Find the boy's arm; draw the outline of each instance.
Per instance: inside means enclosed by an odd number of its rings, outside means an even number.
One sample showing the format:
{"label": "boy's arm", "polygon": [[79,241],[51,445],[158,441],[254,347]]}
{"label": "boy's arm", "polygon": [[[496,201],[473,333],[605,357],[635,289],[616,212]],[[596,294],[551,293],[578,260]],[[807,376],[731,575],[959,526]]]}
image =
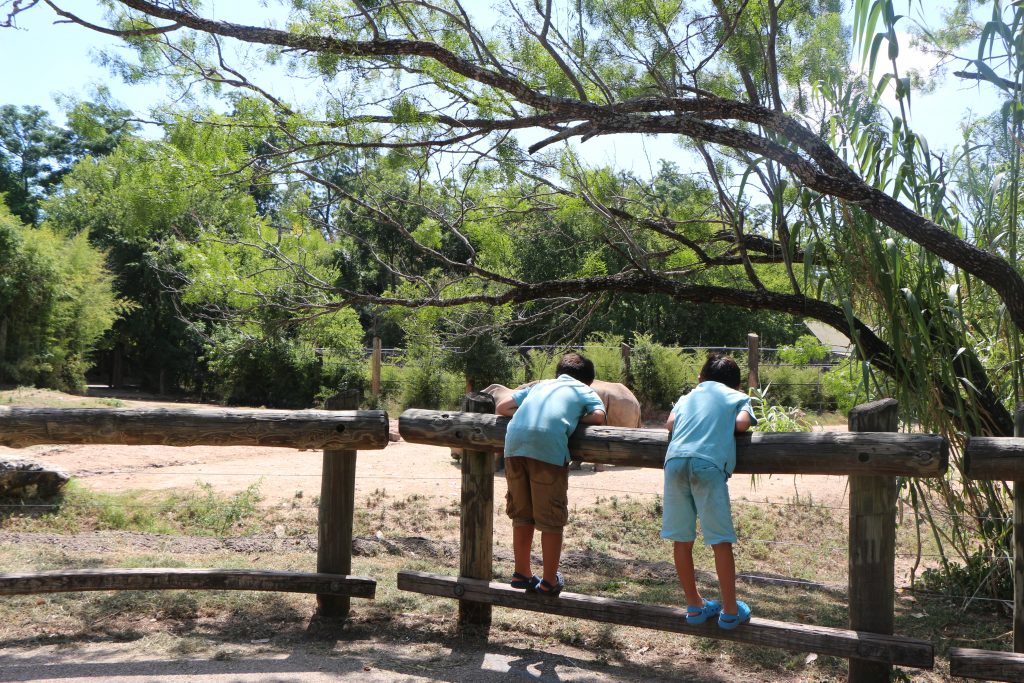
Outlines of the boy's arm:
{"label": "boy's arm", "polygon": [[495,408],[495,412],[497,415],[510,417],[514,414],[518,407],[518,405],[512,395],[509,395],[498,402]]}
{"label": "boy's arm", "polygon": [[606,413],[602,410],[596,410],[580,418],[579,423],[593,425],[602,425],[606,423]]}
{"label": "boy's arm", "polygon": [[735,423],[735,431],[738,433],[747,432],[753,423],[752,416],[745,410],[741,410],[737,415]]}
{"label": "boy's arm", "polygon": [[666,422],[665,428],[669,433],[670,437],[672,432],[672,431],[676,417],[674,410],[669,416]]}

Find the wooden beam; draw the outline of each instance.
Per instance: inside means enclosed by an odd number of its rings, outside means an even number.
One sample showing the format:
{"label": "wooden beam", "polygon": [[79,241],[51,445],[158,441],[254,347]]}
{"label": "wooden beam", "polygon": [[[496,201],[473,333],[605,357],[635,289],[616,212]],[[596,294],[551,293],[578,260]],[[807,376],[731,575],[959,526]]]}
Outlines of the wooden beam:
{"label": "wooden beam", "polygon": [[[737,474],[793,473],[798,474],[847,475],[859,474],[928,477],[942,476],[948,465],[948,444],[943,437],[931,434],[818,432],[814,433],[758,433],[737,436]],[[441,446],[494,450],[503,448],[505,431],[509,418],[492,415],[411,409],[399,416],[399,432],[406,441]],[[569,447],[574,459],[595,463],[655,468],[662,468],[668,440],[664,429],[634,429],[599,426],[580,426],[570,439]]]}
{"label": "wooden beam", "polygon": [[[1013,510],[1013,574],[1014,596],[1013,621],[1013,650],[1017,653],[1024,653],[1024,477],[1016,479],[1013,484],[1014,505]],[[1017,404],[1014,419],[1014,437],[1024,437],[1024,404]]]}
{"label": "wooden beam", "polygon": [[[321,491],[318,509],[318,525],[317,572],[348,575],[351,570],[352,537],[354,518],[357,451],[353,449],[323,449]],[[318,613],[324,617],[345,618],[350,612],[350,598],[342,596],[319,593],[317,597]],[[325,402],[327,408],[333,410],[353,410],[358,407],[362,393],[355,389],[332,397]]]}
{"label": "wooden beam", "polygon": [[986,480],[1013,481],[1024,480],[1024,438],[992,437],[970,437],[964,455],[964,473],[969,479]]}
{"label": "wooden beam", "polygon": [[950,675],[965,678],[1018,683],[1024,680],[1024,654],[955,647],[949,649],[950,669]]}
{"label": "wooden beam", "polygon": [[[894,632],[896,510],[899,486],[896,477],[861,474],[849,477],[848,595],[849,599],[849,624],[851,629],[889,635]],[[896,432],[898,428],[898,403],[892,399],[885,399],[857,406],[848,413],[849,432]],[[892,664],[852,658],[847,675],[849,683],[865,683],[891,680]]]}
{"label": "wooden beam", "polygon": [[64,570],[0,574],[0,595],[8,595],[117,590],[158,590],[181,589],[210,590],[242,590],[332,594],[372,599],[375,595],[376,582],[371,578],[349,575],[256,570],[197,569],[167,568],[137,568],[128,569]]}
{"label": "wooden beam", "polygon": [[796,624],[756,618],[732,631],[721,630],[713,620],[696,626],[685,623],[685,609],[650,605],[565,592],[555,598],[513,589],[505,584],[412,571],[401,571],[398,575],[398,588],[417,593],[482,602],[494,605],[628,626],[632,626],[771,647],[889,663],[895,665],[919,668],[932,668],[934,664],[934,647],[930,642],[914,639],[819,626]]}
{"label": "wooden beam", "polygon": [[40,444],[102,444],[196,446],[263,446],[305,449],[383,449],[388,443],[388,419],[385,411],[357,411],[337,412],[318,410],[199,409],[181,408],[141,409],[0,407],[0,445],[17,448]]}
{"label": "wooden beam", "polygon": [[[461,576],[489,581],[493,575],[494,473],[495,467],[493,455],[487,451],[466,449],[463,453],[461,463],[460,572]],[[459,607],[459,628],[487,629],[491,626],[492,610],[490,605],[460,600]],[[461,405],[463,412],[493,414],[495,407],[494,397],[484,393],[473,393],[463,397]]]}

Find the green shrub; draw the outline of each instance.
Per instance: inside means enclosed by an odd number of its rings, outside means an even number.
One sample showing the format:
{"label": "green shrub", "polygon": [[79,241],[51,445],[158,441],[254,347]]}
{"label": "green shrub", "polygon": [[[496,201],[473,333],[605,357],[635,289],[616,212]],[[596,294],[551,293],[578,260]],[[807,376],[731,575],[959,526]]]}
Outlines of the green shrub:
{"label": "green shrub", "polygon": [[828,356],[830,350],[813,335],[802,335],[791,345],[783,346],[778,349],[778,355],[781,362],[794,365],[804,365],[824,361]]}
{"label": "green shrub", "polygon": [[992,560],[990,549],[978,548],[967,559],[966,563],[946,562],[941,567],[927,569],[922,573],[921,582],[923,589],[957,597],[960,596],[981,595],[1009,601],[1013,600],[1013,586],[1012,561]]}
{"label": "green shrub", "polygon": [[665,347],[654,343],[650,335],[637,335],[631,355],[632,359],[633,390],[644,410],[668,410],[685,390],[696,385],[700,367],[704,364],[703,358],[697,361],[697,354],[685,354],[679,349]]}
{"label": "green shrub", "polygon": [[402,384],[401,404],[403,410],[407,408],[435,409],[453,409],[458,407],[461,398],[465,393],[465,381],[463,377],[445,368],[444,357],[440,350],[422,346],[417,346],[408,351],[404,360],[401,374]]}
{"label": "green shrub", "polygon": [[598,333],[589,337],[582,351],[584,355],[594,362],[597,379],[609,382],[624,382],[625,380],[621,348],[623,336],[606,333]]}
{"label": "green shrub", "polygon": [[755,387],[748,390],[755,416],[758,422],[752,430],[760,432],[805,432],[810,431],[810,425],[796,418],[793,413],[793,408],[780,405],[769,400],[769,392],[767,388],[762,390]]}
{"label": "green shrub", "polygon": [[774,401],[782,405],[818,411],[834,409],[835,401],[824,391],[820,368],[812,367],[798,367],[774,365],[765,365],[760,368],[760,382],[763,387],[770,387]]}
{"label": "green shrub", "polygon": [[869,400],[869,394],[866,388],[869,382],[870,367],[864,362],[849,358],[844,360],[824,374],[822,378],[823,394],[836,402],[837,410],[844,414],[857,405]]}

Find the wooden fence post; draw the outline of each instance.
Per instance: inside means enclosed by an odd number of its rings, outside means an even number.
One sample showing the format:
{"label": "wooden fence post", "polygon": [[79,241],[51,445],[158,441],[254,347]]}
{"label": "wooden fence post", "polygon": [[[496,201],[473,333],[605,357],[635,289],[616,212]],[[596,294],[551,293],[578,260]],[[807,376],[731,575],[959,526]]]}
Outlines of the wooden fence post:
{"label": "wooden fence post", "polygon": [[374,336],[372,342],[371,373],[371,394],[374,401],[374,405],[376,405],[380,395],[381,387],[381,373],[382,351],[381,340],[379,336]]}
{"label": "wooden fence post", "polygon": [[620,351],[622,359],[623,369],[623,380],[626,385],[630,387],[633,386],[633,379],[631,367],[631,347],[623,341],[620,346]]}
{"label": "wooden fence post", "polygon": [[[1024,481],[1014,481],[1013,537],[1014,545],[1014,600],[1013,623],[1013,646],[1014,652],[1020,653],[1024,652]],[[1014,437],[1024,437],[1024,404],[1017,404],[1014,420]]]}
{"label": "wooden fence post", "polygon": [[[889,635],[893,635],[895,593],[894,580],[896,517],[898,486],[895,476],[849,476],[849,616],[851,629]],[[849,432],[896,432],[898,428],[897,402],[893,399],[885,399],[854,407],[848,414]],[[890,681],[892,665],[855,659],[850,659],[848,680],[852,683]]]}
{"label": "wooden fence post", "polygon": [[[493,527],[494,463],[492,454],[487,451],[477,451],[466,449],[463,454],[461,465],[462,469],[460,538],[460,576],[490,581],[492,577],[493,545]],[[459,627],[463,630],[467,627],[489,629],[491,623],[492,605],[459,600]],[[463,398],[461,408],[462,412],[493,414],[495,405],[493,397],[484,393],[472,393]]]}
{"label": "wooden fence post", "polygon": [[747,356],[748,368],[748,388],[759,388],[759,361],[760,357],[759,340],[759,336],[755,333],[749,333],[747,341],[748,345],[748,352]]}
{"label": "wooden fence post", "polygon": [[[351,574],[352,542],[355,496],[355,479],[357,450],[325,450],[323,454],[321,492],[318,513],[318,532],[317,573]],[[350,609],[350,597],[317,593],[318,614],[325,617],[346,617]],[[325,408],[332,410],[354,410],[359,408],[360,396],[356,389],[338,394],[325,402]]]}

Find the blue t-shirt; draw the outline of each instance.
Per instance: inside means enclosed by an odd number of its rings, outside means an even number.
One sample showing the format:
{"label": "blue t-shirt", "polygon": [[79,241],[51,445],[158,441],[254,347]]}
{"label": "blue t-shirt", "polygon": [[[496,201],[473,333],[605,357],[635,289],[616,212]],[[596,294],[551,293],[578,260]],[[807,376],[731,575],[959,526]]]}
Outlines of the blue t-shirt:
{"label": "blue t-shirt", "polygon": [[675,418],[666,457],[666,464],[670,459],[684,457],[697,457],[712,461],[729,476],[734,471],[736,459],[735,422],[740,410],[750,413],[752,425],[757,422],[748,396],[719,382],[705,380],[689,393],[679,399],[671,411]]}
{"label": "blue t-shirt", "polygon": [[553,380],[546,380],[514,391],[512,395],[518,407],[507,427],[504,453],[506,457],[528,457],[561,466],[569,462],[568,438],[576,428],[581,417],[597,410],[605,411],[604,403],[590,387],[568,375],[564,374]]}

